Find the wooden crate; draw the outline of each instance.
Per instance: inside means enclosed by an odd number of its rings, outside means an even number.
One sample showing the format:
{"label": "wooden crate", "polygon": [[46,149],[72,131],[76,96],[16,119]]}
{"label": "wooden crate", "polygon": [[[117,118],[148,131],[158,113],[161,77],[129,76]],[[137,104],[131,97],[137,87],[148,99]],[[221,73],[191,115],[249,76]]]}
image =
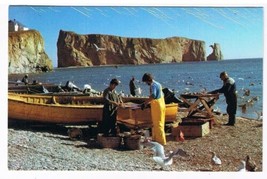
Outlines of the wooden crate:
{"label": "wooden crate", "polygon": [[179,124],[178,129],[182,131],[185,137],[201,137],[206,135],[209,134],[210,130],[210,127],[209,122],[206,122],[202,123],[195,123],[189,124],[191,123],[182,124],[184,123]]}
{"label": "wooden crate", "polygon": [[[151,110],[151,108],[147,108],[143,110],[140,108],[133,109],[131,108],[118,108],[117,119],[118,123],[122,123],[131,128],[143,128],[152,127]],[[165,124],[167,122],[172,122],[176,121],[177,114],[178,110],[178,105],[177,103],[173,103],[171,104],[166,104],[165,120]]]}

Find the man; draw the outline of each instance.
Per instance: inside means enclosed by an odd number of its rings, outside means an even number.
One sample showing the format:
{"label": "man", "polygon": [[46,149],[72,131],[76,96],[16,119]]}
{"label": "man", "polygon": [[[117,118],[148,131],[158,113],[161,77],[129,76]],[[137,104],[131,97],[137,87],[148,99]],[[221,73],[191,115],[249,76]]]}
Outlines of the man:
{"label": "man", "polygon": [[227,108],[226,110],[229,116],[228,123],[224,125],[234,126],[236,121],[236,116],[235,118],[237,107],[237,96],[235,80],[232,78],[228,76],[227,71],[226,73],[225,71],[220,74],[220,78],[223,82],[223,86],[219,89],[209,92],[209,93],[213,94],[220,93],[224,93],[225,99],[226,97]]}
{"label": "man", "polygon": [[130,93],[133,97],[134,96],[136,95],[135,89],[136,90],[135,82],[134,84],[135,79],[133,76],[129,83]]}
{"label": "man", "polygon": [[27,73],[22,79],[21,81],[26,85],[29,84],[28,75]]}
{"label": "man", "polygon": [[117,114],[117,110],[119,106],[122,106],[122,101],[121,99],[116,92],[115,89],[119,82],[118,80],[114,78],[110,82],[109,87],[106,88],[103,93],[104,103],[103,112],[102,125],[102,129],[105,137],[106,136],[115,136],[117,135],[116,130]]}
{"label": "man", "polygon": [[159,143],[163,145],[166,145],[166,140],[165,131],[164,126],[165,128],[165,114],[166,108],[164,99],[164,95],[162,91],[162,87],[160,83],[154,80],[153,79],[152,75],[148,73],[145,73],[142,78],[142,81],[146,83],[150,86],[150,95],[148,99],[144,102],[144,106],[146,106],[151,103],[151,115],[153,128],[152,129],[152,140],[154,140]]}

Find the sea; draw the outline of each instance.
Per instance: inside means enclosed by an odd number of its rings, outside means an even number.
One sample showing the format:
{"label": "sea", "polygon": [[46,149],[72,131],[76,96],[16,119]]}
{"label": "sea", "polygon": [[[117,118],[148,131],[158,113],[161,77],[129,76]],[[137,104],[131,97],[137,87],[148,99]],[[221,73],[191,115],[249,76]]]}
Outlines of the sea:
{"label": "sea", "polygon": [[[160,82],[163,88],[168,88],[173,91],[177,97],[185,93],[194,93],[214,90],[222,87],[223,84],[219,77],[221,72],[225,71],[235,80],[238,93],[238,105],[237,116],[245,117],[251,119],[259,119],[259,116],[262,115],[263,109],[263,58],[252,58],[248,59],[238,59],[215,61],[187,62],[162,64],[129,65],[120,65],[85,67],[55,68],[52,72],[33,74],[29,74],[29,79],[44,83],[52,83],[61,85],[65,85],[67,81],[70,81],[83,90],[85,84],[89,84],[94,89],[98,91],[103,91],[108,86],[111,79],[116,77],[121,83],[117,86],[116,91],[126,96],[130,94],[129,85],[130,78],[135,77],[136,86],[141,89],[141,96],[148,96],[149,92],[149,88],[146,84],[142,82],[142,77],[144,73],[151,73],[156,81]],[[226,113],[226,105],[223,93],[215,104],[214,109],[222,113]],[[246,105],[246,110],[242,109],[242,105]],[[249,95],[246,91],[250,91]]]}

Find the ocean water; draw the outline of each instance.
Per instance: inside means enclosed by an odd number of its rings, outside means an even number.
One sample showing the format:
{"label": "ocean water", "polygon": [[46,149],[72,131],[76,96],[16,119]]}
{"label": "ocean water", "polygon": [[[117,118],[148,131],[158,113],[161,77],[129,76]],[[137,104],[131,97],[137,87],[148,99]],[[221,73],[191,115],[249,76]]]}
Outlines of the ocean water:
{"label": "ocean water", "polygon": [[[199,92],[205,90],[209,91],[223,87],[222,86],[222,82],[219,77],[219,74],[223,71],[227,71],[230,77],[234,78],[236,82],[238,93],[238,105],[242,105],[253,99],[249,106],[248,104],[246,112],[242,112],[241,107],[238,107],[237,116],[241,116],[249,118],[257,119],[257,112],[262,112],[263,108],[263,102],[262,98],[263,94],[263,58],[259,58],[255,59],[243,59],[202,62],[185,62],[181,63],[159,64],[137,65],[106,66],[98,67],[59,68],[57,68],[52,72],[36,74],[30,74],[30,80],[38,80],[39,82],[60,84],[64,85],[69,80],[82,89],[85,83],[91,85],[94,90],[103,91],[108,85],[112,78],[118,78],[122,83],[116,88],[117,92],[122,92],[126,95],[129,95],[129,81],[133,75],[136,79],[136,85],[142,89],[142,96],[148,96],[148,86],[141,81],[143,74],[147,72],[151,73],[154,77],[156,81],[160,82],[164,88],[168,88],[175,91],[176,96],[186,92]],[[225,114],[226,109],[225,99],[222,93],[217,103],[216,101],[215,107]],[[244,96],[244,90],[250,90],[250,96]]]}

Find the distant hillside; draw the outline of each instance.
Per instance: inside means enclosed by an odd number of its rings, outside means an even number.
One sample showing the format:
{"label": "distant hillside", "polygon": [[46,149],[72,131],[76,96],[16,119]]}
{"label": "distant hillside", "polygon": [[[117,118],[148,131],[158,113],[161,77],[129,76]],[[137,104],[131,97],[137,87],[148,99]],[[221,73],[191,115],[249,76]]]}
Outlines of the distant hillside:
{"label": "distant hillside", "polygon": [[8,68],[9,73],[30,73],[40,71],[48,71],[53,69],[52,61],[49,58],[44,49],[44,41],[41,35],[38,31],[34,30],[29,30],[27,31],[9,32],[8,45],[8,59],[9,63]]}

